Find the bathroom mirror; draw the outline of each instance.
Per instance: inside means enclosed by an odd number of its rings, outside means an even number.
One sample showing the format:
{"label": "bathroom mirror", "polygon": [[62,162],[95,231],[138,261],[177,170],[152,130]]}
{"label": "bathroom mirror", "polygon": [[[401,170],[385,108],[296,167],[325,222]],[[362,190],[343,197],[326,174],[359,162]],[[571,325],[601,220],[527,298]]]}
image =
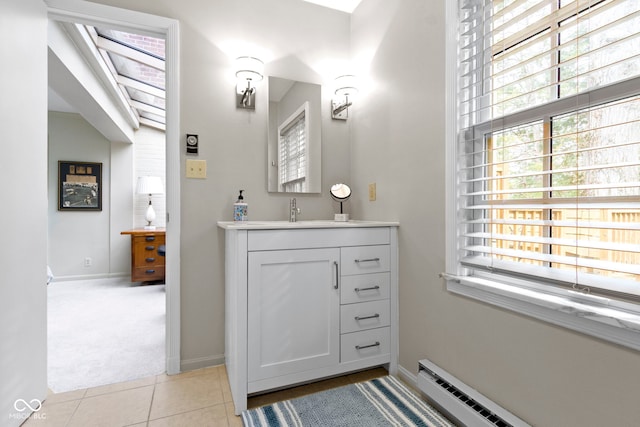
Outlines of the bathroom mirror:
{"label": "bathroom mirror", "polygon": [[340,183],[332,186],[330,192],[333,199],[339,202],[347,201],[351,194],[351,190],[349,186],[345,184]]}
{"label": "bathroom mirror", "polygon": [[269,76],[268,81],[269,103],[268,126],[268,192],[305,193],[321,193],[321,85]]}
{"label": "bathroom mirror", "polygon": [[349,199],[351,195],[351,190],[349,186],[343,183],[339,183],[331,186],[330,193],[332,198],[336,201],[340,203],[340,214],[335,214],[334,221],[348,221],[350,215],[343,213],[343,203]]}

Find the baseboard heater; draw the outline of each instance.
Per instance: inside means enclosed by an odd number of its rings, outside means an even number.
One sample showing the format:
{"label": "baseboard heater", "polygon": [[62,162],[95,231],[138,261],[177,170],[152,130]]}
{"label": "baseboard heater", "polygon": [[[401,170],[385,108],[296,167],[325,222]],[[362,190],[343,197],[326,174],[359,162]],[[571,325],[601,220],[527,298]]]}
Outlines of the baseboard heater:
{"label": "baseboard heater", "polygon": [[453,376],[427,359],[419,360],[418,387],[425,395],[428,401],[447,416],[454,422],[463,426],[476,427],[486,426],[509,427],[525,427],[530,425]]}

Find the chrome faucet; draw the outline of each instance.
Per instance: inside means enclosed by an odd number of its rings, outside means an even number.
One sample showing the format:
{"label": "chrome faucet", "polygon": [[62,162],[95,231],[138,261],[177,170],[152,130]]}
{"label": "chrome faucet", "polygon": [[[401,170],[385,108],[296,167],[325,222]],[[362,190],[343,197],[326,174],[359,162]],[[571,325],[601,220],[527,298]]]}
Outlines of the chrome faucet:
{"label": "chrome faucet", "polygon": [[298,209],[296,205],[296,199],[291,197],[290,202],[290,208],[289,206],[290,215],[289,222],[296,222],[297,218],[297,213],[298,215],[301,211],[299,207]]}

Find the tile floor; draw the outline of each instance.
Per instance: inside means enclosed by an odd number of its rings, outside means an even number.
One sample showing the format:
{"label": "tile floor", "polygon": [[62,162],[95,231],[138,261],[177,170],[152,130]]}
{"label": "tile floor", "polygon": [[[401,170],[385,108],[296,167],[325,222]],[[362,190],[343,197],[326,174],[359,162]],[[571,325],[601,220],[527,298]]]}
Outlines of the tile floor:
{"label": "tile floor", "polygon": [[[235,415],[225,367],[221,365],[171,376],[161,375],[128,382],[56,394],[51,393],[44,402],[41,410],[22,425],[26,427],[36,426],[97,427],[122,427],[127,426],[142,427],[177,426],[192,427],[242,426],[241,418]],[[250,408],[331,388],[382,376],[388,373],[382,368],[377,368],[290,389],[253,397],[248,400]]]}

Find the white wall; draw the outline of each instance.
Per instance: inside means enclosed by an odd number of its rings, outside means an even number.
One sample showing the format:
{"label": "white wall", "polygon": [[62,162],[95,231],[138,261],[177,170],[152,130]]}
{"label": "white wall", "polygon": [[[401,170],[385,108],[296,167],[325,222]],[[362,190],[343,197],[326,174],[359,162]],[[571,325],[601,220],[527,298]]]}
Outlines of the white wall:
{"label": "white wall", "polygon": [[[163,183],[165,182],[166,160],[166,155],[165,132],[145,126],[141,126],[135,133],[134,154],[134,169],[133,178],[134,192],[137,184],[137,178],[141,176],[157,176],[161,178]],[[134,227],[142,227],[148,224],[145,218],[146,211],[148,206],[148,195],[142,195],[134,194]],[[166,227],[166,194],[152,195],[152,203],[156,216],[156,220],[152,223],[158,227]]]}
{"label": "white wall", "polygon": [[[267,192],[267,122],[268,100],[266,85],[257,84],[257,103],[255,111],[236,109],[233,61],[236,56],[247,54],[248,45],[258,46],[264,52],[265,74],[296,80],[325,84],[344,71],[330,65],[345,62],[349,56],[349,15],[298,0],[246,0],[241,2],[202,0],[188,0],[177,2],[170,0],[98,0],[104,4],[146,12],[179,20],[181,43],[181,135],[199,134],[200,154],[195,159],[207,160],[207,180],[181,178],[181,348],[183,369],[190,369],[222,362],[224,358],[224,233],[217,228],[216,220],[232,220],[232,207],[239,189],[244,189],[250,217],[257,220],[287,219],[289,194],[272,194]],[[333,217],[335,207],[328,194],[329,184],[349,180],[349,123],[335,122],[324,114],[322,125],[322,194],[296,195],[303,219],[324,219]],[[329,86],[323,85],[322,111],[330,111]],[[186,156],[183,151],[182,166]]]}
{"label": "white wall", "polygon": [[[438,273],[444,271],[445,173],[445,73],[445,0],[364,0],[352,17],[352,53],[361,56],[371,84],[354,107],[352,121],[352,171],[354,194],[353,206],[357,217],[399,220],[400,282],[400,365],[412,373],[416,373],[419,359],[428,358],[533,425],[546,426],[629,426],[638,424],[640,409],[637,400],[640,387],[640,353],[447,293]],[[377,202],[368,202],[366,196],[367,183],[377,182]]]}
{"label": "white wall", "polygon": [[110,167],[111,183],[110,205],[111,209],[109,237],[110,257],[109,275],[130,274],[131,268],[131,236],[120,234],[124,230],[128,230],[134,227],[134,219],[132,214],[134,210],[135,188],[134,158],[133,151],[135,147],[128,143],[119,143],[111,142],[110,147]]}
{"label": "white wall", "polygon": [[3,207],[0,215],[0,426],[19,426],[24,420],[14,407],[16,399],[43,399],[46,395],[46,292],[47,198],[47,114],[47,20],[46,9],[40,0],[24,0],[19,2],[0,2],[0,53],[3,59],[0,71],[0,131],[1,150],[0,159],[0,199]]}

